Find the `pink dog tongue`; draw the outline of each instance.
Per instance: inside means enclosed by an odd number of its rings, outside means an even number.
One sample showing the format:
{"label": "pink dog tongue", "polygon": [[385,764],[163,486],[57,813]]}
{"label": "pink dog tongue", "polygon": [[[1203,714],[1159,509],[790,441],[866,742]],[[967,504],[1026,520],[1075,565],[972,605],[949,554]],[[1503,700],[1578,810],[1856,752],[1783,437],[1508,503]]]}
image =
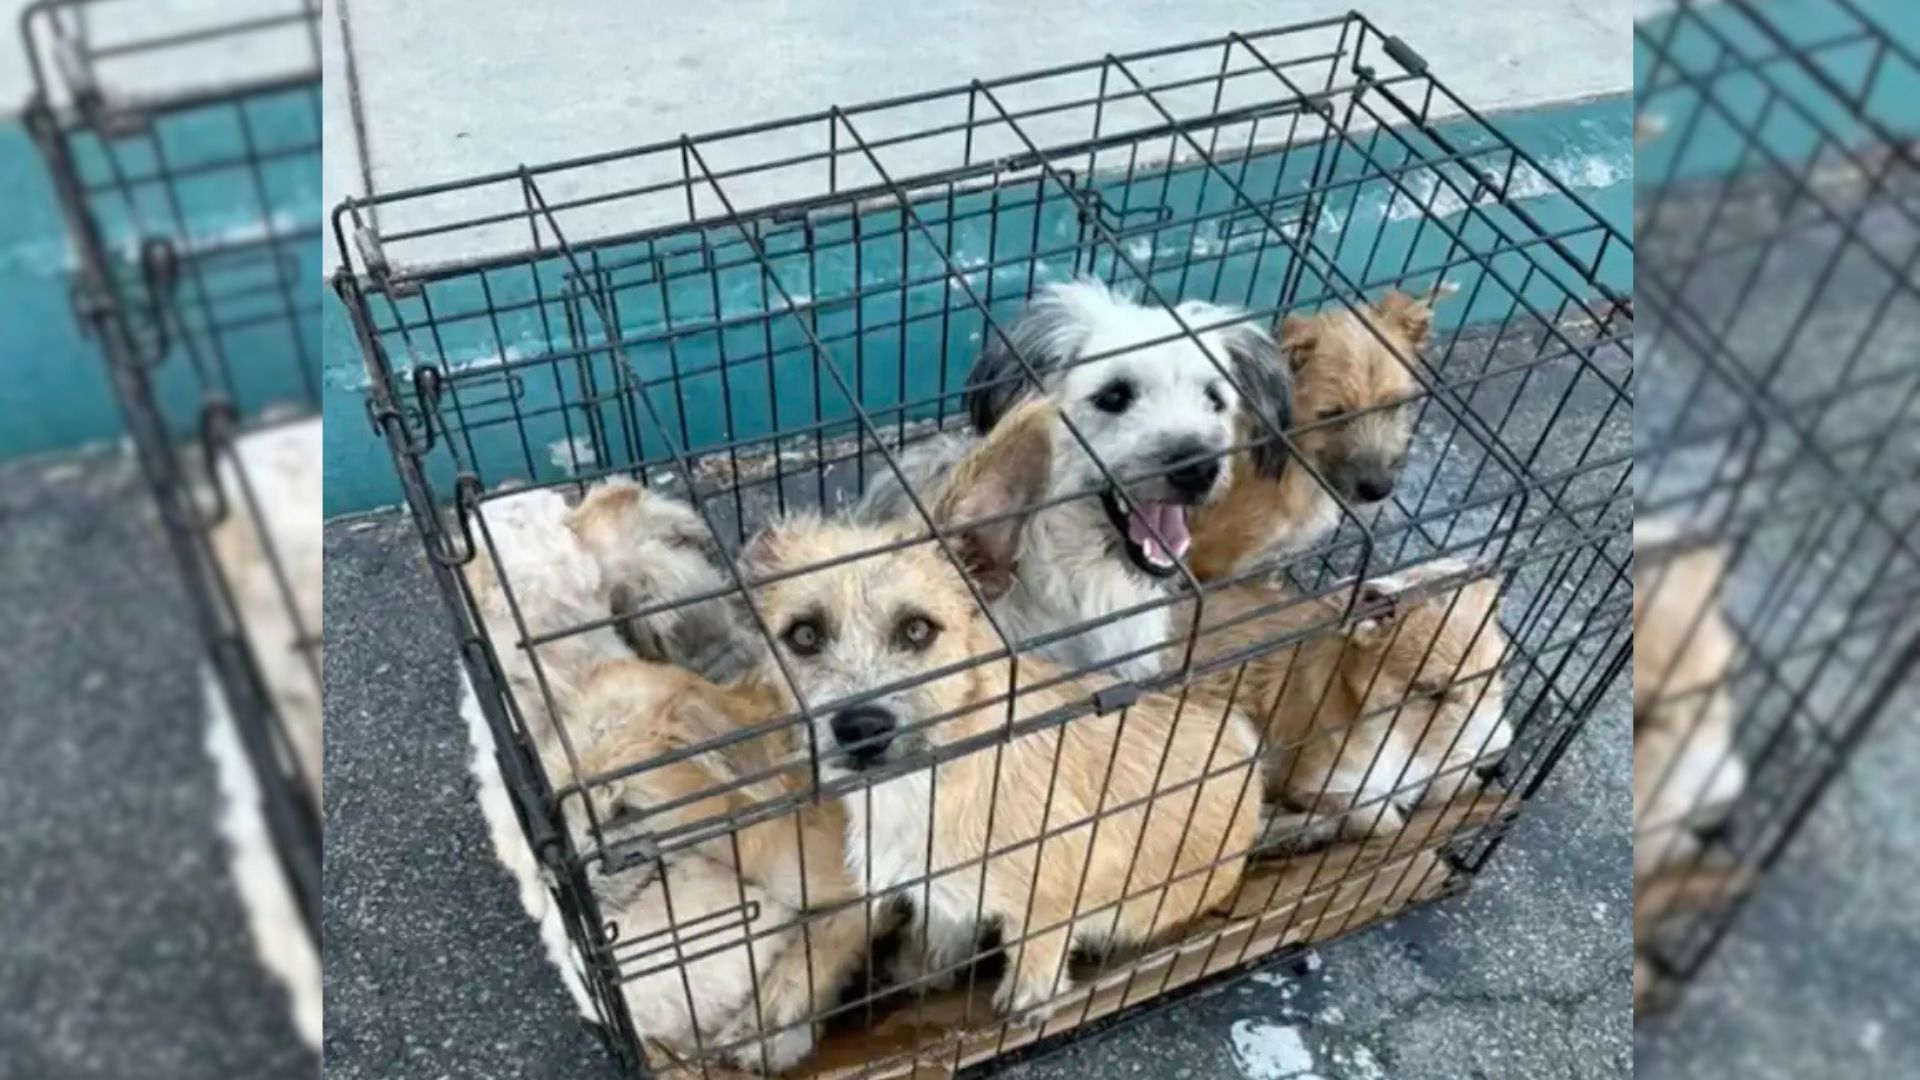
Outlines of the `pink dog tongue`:
{"label": "pink dog tongue", "polygon": [[1185,554],[1190,544],[1185,507],[1169,503],[1146,503],[1128,515],[1128,533],[1130,538],[1141,550],[1149,561],[1159,566],[1172,566],[1176,558]]}

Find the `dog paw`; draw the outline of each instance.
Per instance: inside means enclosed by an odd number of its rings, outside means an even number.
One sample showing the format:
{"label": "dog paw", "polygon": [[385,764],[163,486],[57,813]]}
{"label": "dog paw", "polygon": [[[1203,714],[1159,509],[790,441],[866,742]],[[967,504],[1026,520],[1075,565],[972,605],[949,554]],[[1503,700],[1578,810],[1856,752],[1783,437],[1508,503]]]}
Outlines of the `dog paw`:
{"label": "dog paw", "polygon": [[[726,1055],[733,1067],[750,1073],[772,1075],[780,1074],[800,1063],[813,1053],[816,1041],[812,1025],[803,1023],[779,1031],[765,1038],[742,1043]],[[745,1036],[745,1031],[722,1036],[717,1042],[728,1042]]]}
{"label": "dog paw", "polygon": [[816,1043],[814,1032],[811,1024],[802,1024],[777,1033],[767,1041],[767,1058],[770,1069],[775,1073],[785,1072],[812,1054]]}
{"label": "dog paw", "polygon": [[1056,993],[1042,983],[1021,983],[1009,975],[996,990],[994,1004],[1004,1020],[1015,1027],[1039,1028],[1054,1015],[1056,999],[1065,995],[1069,988],[1062,986]]}

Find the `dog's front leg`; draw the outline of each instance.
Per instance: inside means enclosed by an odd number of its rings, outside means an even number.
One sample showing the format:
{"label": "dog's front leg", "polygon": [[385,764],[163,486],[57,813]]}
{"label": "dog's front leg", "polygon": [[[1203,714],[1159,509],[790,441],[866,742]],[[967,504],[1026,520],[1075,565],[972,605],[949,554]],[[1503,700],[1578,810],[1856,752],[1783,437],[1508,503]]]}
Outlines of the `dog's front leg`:
{"label": "dog's front leg", "polygon": [[[1037,1025],[1044,1022],[1052,1013],[1051,1001],[1073,991],[1072,980],[1065,967],[1071,939],[1071,927],[1062,913],[1036,911],[1026,927],[1018,927],[1010,920],[1006,925],[1006,949],[1009,957],[1008,968],[995,994],[994,1003],[1002,1015],[1016,1025]],[[1042,928],[1038,933],[1029,933],[1028,927]]]}

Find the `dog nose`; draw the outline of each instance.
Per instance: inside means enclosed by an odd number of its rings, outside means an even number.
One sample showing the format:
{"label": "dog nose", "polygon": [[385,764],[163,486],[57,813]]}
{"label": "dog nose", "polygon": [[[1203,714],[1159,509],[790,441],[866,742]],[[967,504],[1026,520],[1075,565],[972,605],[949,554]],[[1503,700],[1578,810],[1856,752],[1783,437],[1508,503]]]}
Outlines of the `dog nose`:
{"label": "dog nose", "polygon": [[1366,502],[1378,502],[1392,493],[1394,485],[1392,477],[1383,475],[1363,478],[1356,483],[1355,492],[1359,499]]}
{"label": "dog nose", "polygon": [[897,718],[887,709],[872,705],[860,705],[841,710],[832,717],[831,726],[836,741],[841,749],[857,767],[879,760],[891,743],[897,724]]}
{"label": "dog nose", "polygon": [[1197,499],[1211,491],[1220,473],[1220,460],[1208,448],[1197,444],[1182,445],[1166,456],[1165,462],[1170,468],[1166,475],[1169,485],[1179,494],[1189,499]]}

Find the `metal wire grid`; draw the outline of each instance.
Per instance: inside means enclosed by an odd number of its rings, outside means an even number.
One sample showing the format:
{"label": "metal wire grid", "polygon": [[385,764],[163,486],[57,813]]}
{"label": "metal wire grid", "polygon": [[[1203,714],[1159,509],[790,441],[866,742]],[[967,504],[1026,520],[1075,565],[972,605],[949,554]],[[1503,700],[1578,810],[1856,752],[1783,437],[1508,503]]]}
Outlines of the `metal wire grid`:
{"label": "metal wire grid", "polygon": [[[814,753],[806,794],[721,820],[614,841],[595,819],[584,837],[569,829],[562,803],[611,778],[552,774],[530,750],[529,710],[557,717],[552,700],[521,701],[504,685],[499,656],[541,646],[615,621],[491,641],[463,569],[480,550],[501,565],[479,509],[506,478],[578,490],[603,476],[636,475],[695,504],[720,551],[732,550],[761,522],[803,507],[830,508],[883,472],[899,479],[902,449],[958,417],[971,357],[1044,278],[1089,275],[1136,288],[1150,305],[1197,297],[1241,305],[1263,325],[1287,311],[1356,307],[1382,287],[1455,281],[1465,325],[1410,364],[1420,385],[1416,481],[1368,521],[1343,502],[1341,532],[1290,569],[1307,596],[1358,601],[1357,578],[1451,554],[1473,556],[1505,583],[1515,742],[1503,770],[1517,798],[1534,791],[1627,658],[1626,553],[1630,313],[1601,272],[1631,255],[1627,242],[1443,87],[1404,44],[1354,16],[1147,52],[659,145],[352,201],[334,215],[344,272],[336,279],[370,371],[369,403],[464,639],[463,657],[503,753],[500,763],[535,851],[544,856],[615,1046],[636,1065],[643,1053],[618,987],[659,967],[645,957],[686,947],[624,938],[601,917],[586,875],[625,870],[818,798],[866,789],[870,776],[822,781]],[[1178,670],[1038,718],[1018,716],[1010,693],[1002,738],[1132,706],[1143,689],[1184,694],[1188,679],[1245,662],[1245,654],[1198,662],[1190,649]],[[1434,833],[1416,846],[1447,851],[1470,874],[1497,844],[1498,827]],[[1519,204],[1515,185],[1538,177],[1578,209],[1550,227]],[[749,584],[730,566],[728,588],[641,608],[634,618],[725,595],[740,597],[770,642]],[[878,686],[843,702],[806,702],[800,712],[754,729],[773,730],[897,689]],[[964,1064],[980,1054],[959,1035],[904,1052]],[[1341,229],[1373,197],[1404,232]],[[1260,643],[1260,654],[1330,627],[1322,618]],[[915,507],[930,534],[904,543],[949,544],[917,493]],[[1206,588],[1182,570],[1184,593],[1202,600],[1254,572]],[[1106,484],[1123,493],[1146,474],[1117,477],[1093,454]],[[997,625],[1002,657],[1020,656],[1045,641],[1010,642]],[[1255,962],[1251,937],[1215,965]],[[917,765],[983,748],[945,746]],[[870,999],[830,1011],[872,1015]]]}
{"label": "metal wire grid", "polygon": [[[1640,390],[1635,421],[1637,512],[1660,523],[1664,536],[1635,584],[1648,598],[1692,588],[1674,554],[1716,551],[1726,567],[1697,610],[1669,612],[1683,641],[1705,640],[1724,618],[1738,652],[1721,677],[1702,685],[1675,660],[1654,686],[1636,686],[1637,710],[1669,709],[1687,728],[1681,747],[1717,747],[1715,700],[1731,703],[1732,736],[1711,775],[1746,778],[1731,807],[1693,806],[1691,831],[1647,819],[1637,839],[1668,883],[1699,873],[1702,890],[1649,930],[1641,951],[1661,980],[1653,1002],[1664,1005],[1706,962],[1760,874],[1779,856],[1914,662],[1920,643],[1913,614],[1920,577],[1920,470],[1912,437],[1920,384],[1914,319],[1920,314],[1920,215],[1916,215],[1913,89],[1920,85],[1917,57],[1849,0],[1826,0],[1817,36],[1780,21],[1779,6],[1755,0],[1680,5],[1670,17],[1638,25],[1637,125],[1648,133],[1636,178],[1637,298],[1652,329],[1639,339]],[[1677,753],[1649,788],[1648,798],[1684,799],[1688,791]]]}
{"label": "metal wire grid", "polygon": [[[123,0],[50,0],[28,6],[20,24],[35,88],[25,119],[47,163],[76,258],[73,300],[77,322],[100,345],[143,471],[180,564],[236,727],[261,786],[262,806],[281,864],[311,932],[318,936],[320,837],[316,776],[306,776],[250,644],[228,568],[216,556],[213,534],[232,514],[247,514],[297,636],[284,647],[298,650],[319,700],[319,628],[305,629],[262,507],[264,477],[252,477],[234,445],[252,433],[318,415],[319,291],[310,275],[319,253],[320,225],[306,208],[316,204],[320,154],[318,6],[306,0],[248,3],[222,13],[220,21],[155,13]],[[207,70],[247,73],[189,86]],[[230,462],[231,478],[223,483],[215,466]]]}

